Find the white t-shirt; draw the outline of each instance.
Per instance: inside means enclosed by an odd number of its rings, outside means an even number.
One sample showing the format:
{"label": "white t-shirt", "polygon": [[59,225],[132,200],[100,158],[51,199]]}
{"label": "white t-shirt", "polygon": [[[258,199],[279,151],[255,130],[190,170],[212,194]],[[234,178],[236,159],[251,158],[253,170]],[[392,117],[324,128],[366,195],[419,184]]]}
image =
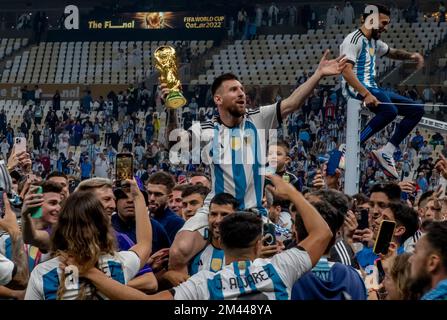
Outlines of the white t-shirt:
{"label": "white t-shirt", "polygon": [[105,178],[109,178],[108,169],[109,171],[109,164],[107,159],[103,160],[99,157],[97,157],[95,163],[95,176],[98,177]]}
{"label": "white t-shirt", "polygon": [[59,152],[64,154],[65,157],[68,157],[69,143],[66,141],[60,141],[58,146]]}
{"label": "white t-shirt", "polygon": [[253,261],[239,261],[228,264],[220,271],[216,273],[204,270],[191,277],[185,282],[174,288],[175,291],[174,300],[249,300],[289,300],[293,284],[306,272],[312,269],[312,264],[308,253],[295,248],[285,251],[276,255],[271,259],[257,259]]}
{"label": "white t-shirt", "polygon": [[7,284],[12,280],[14,268],[14,263],[5,257],[1,254],[0,255],[0,285],[2,286]]}
{"label": "white t-shirt", "polygon": [[5,143],[1,142],[0,145],[1,152],[4,154],[7,154],[9,150],[10,146],[7,142]]}
{"label": "white t-shirt", "polygon": [[35,90],[35,99],[40,99],[41,93],[42,93],[42,89],[39,88]]}
{"label": "white t-shirt", "polygon": [[[59,258],[57,257],[42,263],[35,267],[31,274],[25,296],[25,300],[57,300],[57,293],[60,283],[62,270],[59,266],[60,262]],[[98,264],[98,268],[104,272],[109,277],[123,284],[127,284],[138,272],[140,268],[140,259],[134,251],[122,251],[116,252],[114,256],[110,255],[104,255],[100,257]],[[64,300],[73,300],[77,298],[79,293],[79,288],[84,280],[78,279],[77,283],[73,283],[74,288],[67,289],[63,297]],[[99,298],[107,299],[105,296],[98,292]],[[91,288],[87,287],[87,296],[91,292]],[[75,278],[66,278],[70,281],[76,281]]]}

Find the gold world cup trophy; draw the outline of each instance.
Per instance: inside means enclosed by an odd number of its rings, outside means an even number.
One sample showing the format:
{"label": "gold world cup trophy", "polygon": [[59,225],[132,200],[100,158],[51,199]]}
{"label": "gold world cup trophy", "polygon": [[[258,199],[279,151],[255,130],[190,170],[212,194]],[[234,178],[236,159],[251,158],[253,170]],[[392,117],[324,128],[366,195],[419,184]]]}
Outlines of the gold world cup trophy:
{"label": "gold world cup trophy", "polygon": [[176,109],[184,106],[187,102],[187,101],[181,92],[181,83],[178,76],[176,56],[174,47],[168,46],[161,46],[154,51],[155,67],[159,70],[160,74],[160,82],[165,83],[170,91],[167,97],[166,96],[165,106],[169,108]]}

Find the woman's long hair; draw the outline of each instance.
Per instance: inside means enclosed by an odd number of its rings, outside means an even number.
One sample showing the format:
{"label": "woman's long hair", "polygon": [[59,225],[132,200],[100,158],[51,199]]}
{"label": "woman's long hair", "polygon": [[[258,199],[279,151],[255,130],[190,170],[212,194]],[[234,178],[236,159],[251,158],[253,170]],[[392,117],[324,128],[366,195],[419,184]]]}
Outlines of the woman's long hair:
{"label": "woman's long hair", "polygon": [[[100,202],[92,192],[75,192],[68,197],[60,213],[58,222],[52,234],[51,249],[55,255],[65,257],[69,256],[73,257],[80,268],[80,272],[86,271],[96,265],[100,256],[104,254],[114,254],[116,246],[115,238],[109,221]],[[65,275],[63,272],[58,291],[57,298],[61,299],[65,292]],[[84,299],[87,283],[82,283],[78,298]]]}
{"label": "woman's long hair", "polygon": [[421,294],[412,289],[411,284],[411,276],[410,278],[411,270],[411,266],[408,259],[412,256],[408,253],[403,253],[405,254],[398,255],[395,259],[390,271],[391,278],[396,284],[397,289],[399,293],[401,300],[418,300]]}

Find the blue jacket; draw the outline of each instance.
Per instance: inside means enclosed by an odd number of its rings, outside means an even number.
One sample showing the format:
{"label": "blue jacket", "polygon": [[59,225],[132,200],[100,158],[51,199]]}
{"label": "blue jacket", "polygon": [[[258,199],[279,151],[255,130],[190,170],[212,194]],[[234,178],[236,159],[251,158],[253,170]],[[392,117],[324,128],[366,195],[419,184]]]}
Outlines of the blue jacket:
{"label": "blue jacket", "polygon": [[325,258],[322,258],[312,270],[306,273],[296,281],[292,289],[291,300],[367,300],[367,291],[364,282],[358,272],[352,267],[336,262],[331,266]]}

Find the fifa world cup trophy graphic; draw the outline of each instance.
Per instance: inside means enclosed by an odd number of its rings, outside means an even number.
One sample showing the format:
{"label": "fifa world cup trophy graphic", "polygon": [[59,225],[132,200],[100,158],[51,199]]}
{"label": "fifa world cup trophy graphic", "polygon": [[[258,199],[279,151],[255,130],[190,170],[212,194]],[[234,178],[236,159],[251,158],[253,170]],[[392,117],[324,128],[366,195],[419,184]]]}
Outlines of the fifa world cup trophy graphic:
{"label": "fifa world cup trophy graphic", "polygon": [[169,46],[161,46],[154,52],[155,66],[160,72],[160,82],[165,83],[170,90],[165,102],[165,106],[169,108],[176,109],[184,106],[187,102],[187,101],[181,92],[181,83],[178,76],[178,72],[176,55],[174,47]]}

